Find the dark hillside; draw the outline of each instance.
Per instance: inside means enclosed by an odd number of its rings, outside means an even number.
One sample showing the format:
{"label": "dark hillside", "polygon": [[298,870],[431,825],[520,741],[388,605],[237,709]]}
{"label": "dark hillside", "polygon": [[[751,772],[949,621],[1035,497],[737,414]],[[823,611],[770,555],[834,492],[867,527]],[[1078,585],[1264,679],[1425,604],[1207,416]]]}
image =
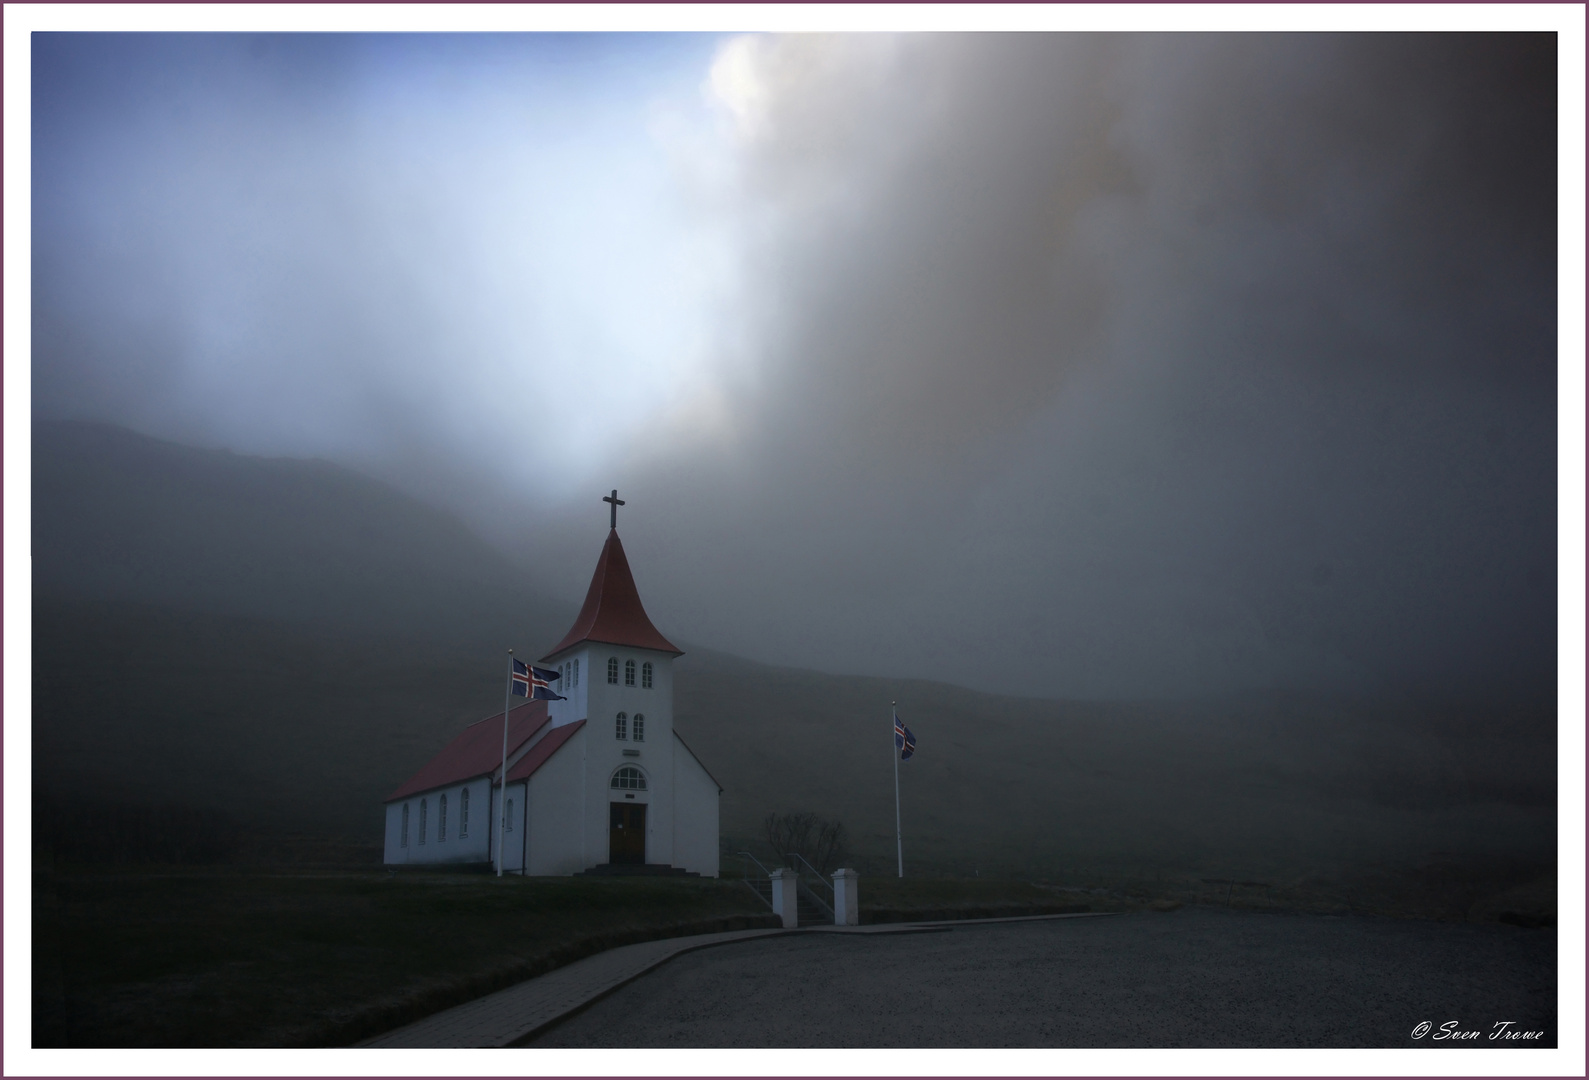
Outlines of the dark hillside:
{"label": "dark hillside", "polygon": [[379,839],[382,799],[464,726],[500,707],[503,684],[498,656],[403,638],[326,632],[274,621],[125,603],[39,600],[34,609],[34,780],[37,793],[55,804],[83,798],[115,806],[144,805],[196,808],[220,814],[249,832],[312,834],[374,842]]}
{"label": "dark hillside", "polygon": [[890,700],[919,739],[918,754],[900,767],[906,862],[964,872],[1059,872],[1084,866],[1150,875],[1164,870],[1250,877],[1350,865],[1418,865],[1448,859],[1548,864],[1555,847],[1555,723],[1544,706],[1499,716],[1468,708],[1271,694],[1187,702],[1096,703],[998,697],[934,683],[836,676],[760,665],[698,650],[679,661],[677,723],[729,790],[723,795],[724,833],[754,842],[766,811],[811,809],[846,822],[856,849],[879,868],[891,869],[895,853]]}
{"label": "dark hillside", "polygon": [[163,606],[498,648],[511,637],[554,640],[572,618],[573,610],[532,593],[507,561],[453,518],[368,478],[321,460],[253,457],[172,444],[104,425],[64,422],[35,425],[33,444],[32,555],[35,593],[46,596],[145,602]]}
{"label": "dark hillside", "polygon": [[[463,727],[500,707],[502,649],[541,650],[564,632],[574,612],[528,594],[501,558],[453,520],[331,465],[191,450],[100,427],[41,426],[35,452],[34,770],[43,838],[74,813],[114,817],[126,856],[176,850],[158,831],[213,823],[195,852],[212,854],[228,835],[300,833],[369,845],[378,841],[382,798]],[[918,757],[901,768],[906,859],[916,871],[1044,876],[1177,874],[1246,881],[1367,873],[1526,880],[1548,872],[1555,841],[1555,706],[1521,701],[1502,711],[1469,703],[1352,700],[1270,693],[1208,701],[1108,703],[1007,698],[949,686],[768,667],[686,644],[677,672],[676,726],[720,782],[726,850],[757,844],[766,813],[810,810],[846,824],[855,861],[869,872],[891,872],[894,846],[890,700],[921,739]]]}

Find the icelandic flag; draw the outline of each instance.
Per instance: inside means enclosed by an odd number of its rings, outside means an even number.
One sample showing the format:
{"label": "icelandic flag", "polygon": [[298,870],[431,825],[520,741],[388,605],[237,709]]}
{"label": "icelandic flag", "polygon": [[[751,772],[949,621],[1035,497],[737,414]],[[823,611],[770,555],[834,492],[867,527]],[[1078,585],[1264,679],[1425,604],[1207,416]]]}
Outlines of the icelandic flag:
{"label": "icelandic flag", "polygon": [[914,736],[898,717],[896,712],[894,718],[895,747],[901,751],[900,760],[908,760],[914,755],[916,744]]}
{"label": "icelandic flag", "polygon": [[551,689],[550,681],[560,679],[560,674],[556,671],[527,665],[516,659],[512,660],[513,667],[511,692],[515,696],[525,696],[533,700],[566,700],[563,696],[558,695]]}

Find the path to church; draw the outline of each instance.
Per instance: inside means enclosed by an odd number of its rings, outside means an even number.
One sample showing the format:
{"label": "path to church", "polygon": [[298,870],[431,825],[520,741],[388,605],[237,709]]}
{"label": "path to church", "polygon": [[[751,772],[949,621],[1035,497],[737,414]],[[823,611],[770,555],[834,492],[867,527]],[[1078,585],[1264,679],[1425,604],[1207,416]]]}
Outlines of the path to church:
{"label": "path to church", "polygon": [[[903,933],[898,925],[812,932],[750,931],[634,946],[596,957],[493,996],[505,1005],[512,994],[540,995],[539,1015],[528,998],[498,1013],[497,1030],[541,1031],[530,1046],[597,1047],[1000,1047],[1348,1047],[1451,1046],[1453,1042],[1409,1037],[1420,1021],[1483,1033],[1471,1046],[1503,1046],[1487,1039],[1497,1022],[1513,1021],[1512,1031],[1544,1031],[1544,1039],[1511,1045],[1556,1045],[1555,932],[1489,924],[1451,924],[1348,917],[1265,915],[1192,907],[1168,914],[957,924],[951,932]],[[482,999],[371,1043],[414,1046],[507,1045],[465,1035],[457,1026]],[[608,996],[548,1027],[546,1023],[626,981]],[[454,1031],[430,1026],[451,1015]],[[718,940],[725,945],[676,954]]]}

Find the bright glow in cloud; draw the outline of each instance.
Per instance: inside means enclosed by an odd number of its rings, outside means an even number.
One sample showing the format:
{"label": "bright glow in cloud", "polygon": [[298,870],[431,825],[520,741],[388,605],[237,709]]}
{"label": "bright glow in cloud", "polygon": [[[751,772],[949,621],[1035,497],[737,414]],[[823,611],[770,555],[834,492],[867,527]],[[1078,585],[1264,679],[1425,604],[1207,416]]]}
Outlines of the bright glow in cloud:
{"label": "bright glow in cloud", "polygon": [[[611,72],[600,44],[488,41],[352,39],[307,48],[280,39],[204,38],[191,43],[160,40],[157,55],[134,59],[139,77],[151,83],[125,129],[84,131],[81,121],[56,133],[60,153],[106,166],[74,175],[75,198],[45,201],[40,240],[47,251],[75,247],[72,288],[45,289],[46,301],[79,324],[84,304],[101,310],[122,300],[124,318],[157,314],[177,355],[166,357],[169,394],[129,421],[153,428],[175,427],[248,450],[401,458],[407,447],[475,445],[482,465],[525,493],[543,497],[588,485],[622,453],[631,432],[658,428],[659,416],[700,414],[713,397],[716,327],[729,282],[710,231],[697,229],[675,183],[654,115],[661,109],[706,114],[696,94],[699,44],[677,56],[650,56],[645,78]],[[77,344],[109,371],[123,366],[123,326]],[[44,407],[104,408],[45,380]],[[314,69],[315,93],[283,85],[305,64]],[[180,74],[166,86],[138,61],[171,65]],[[72,218],[85,203],[102,211],[98,222],[74,228]],[[106,104],[77,85],[85,111]]]}

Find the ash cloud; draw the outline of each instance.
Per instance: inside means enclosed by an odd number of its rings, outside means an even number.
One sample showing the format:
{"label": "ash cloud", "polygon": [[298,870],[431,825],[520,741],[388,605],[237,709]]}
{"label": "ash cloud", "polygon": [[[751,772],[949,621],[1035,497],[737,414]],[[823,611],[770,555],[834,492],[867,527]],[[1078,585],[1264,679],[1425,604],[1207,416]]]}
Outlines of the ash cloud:
{"label": "ash cloud", "polygon": [[[108,145],[71,105],[91,82],[79,52],[36,66],[35,357],[36,411],[90,413],[162,434],[338,458],[450,504],[561,592],[578,593],[590,571],[611,485],[631,500],[620,524],[648,606],[669,635],[776,663],[914,676],[1037,695],[1152,696],[1275,686],[1414,693],[1551,693],[1555,634],[1555,41],[1527,35],[927,35],[757,37],[700,43],[683,63],[716,112],[704,125],[652,129],[676,165],[669,205],[703,243],[663,265],[723,264],[703,322],[708,358],[654,416],[604,424],[600,345],[534,369],[569,415],[523,426],[513,468],[501,464],[498,342],[546,320],[490,324],[459,278],[497,298],[519,263],[469,260],[494,250],[486,232],[455,244],[445,202],[414,197],[348,148],[372,85],[355,43],[317,40],[286,67],[317,74],[290,89],[183,61],[193,84],[223,90],[224,116],[250,118],[224,160],[185,142],[132,184],[107,178],[86,151]],[[632,285],[591,306],[592,334],[668,308]],[[180,93],[151,90],[123,137],[161,130]],[[245,379],[214,357],[218,341],[287,359]],[[484,80],[479,54],[431,50],[425,72]],[[148,216],[189,189],[209,211],[180,214],[180,238]],[[448,182],[448,196],[502,201],[502,175]],[[549,52],[492,45],[498,65],[546,66]],[[599,431],[599,453],[556,456],[583,430]],[[531,307],[559,294],[544,274],[519,291]],[[276,204],[243,181],[251,162],[271,179]],[[135,86],[150,65],[108,45]],[[105,191],[121,215],[74,217]],[[685,335],[658,341],[656,363],[671,362]],[[248,244],[217,245],[226,230],[248,229]],[[396,78],[416,100],[433,85]]]}

